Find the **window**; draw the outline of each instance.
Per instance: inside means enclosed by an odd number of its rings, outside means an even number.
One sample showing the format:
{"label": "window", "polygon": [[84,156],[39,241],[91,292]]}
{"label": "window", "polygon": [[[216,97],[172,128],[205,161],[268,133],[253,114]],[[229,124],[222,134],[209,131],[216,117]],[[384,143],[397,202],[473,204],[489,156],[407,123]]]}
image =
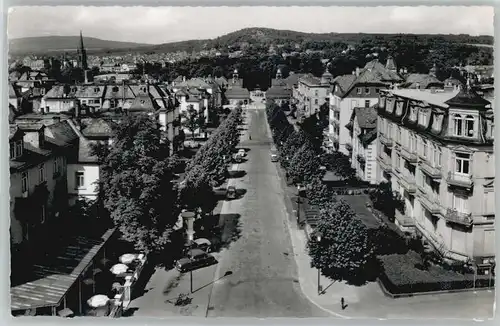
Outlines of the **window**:
{"label": "window", "polygon": [[380,93],[380,89],[378,88],[376,88],[375,91],[378,95]]}
{"label": "window", "polygon": [[455,153],[455,163],[456,167],[455,168],[455,172],[460,174],[464,174],[468,175],[470,172],[470,154],[460,153]]}
{"label": "window", "polygon": [[458,211],[458,212],[465,213],[469,213],[468,197],[465,196],[461,194],[453,193],[452,196],[452,207]]}
{"label": "window", "polygon": [[318,99],[315,99],[314,101],[314,105],[315,103],[317,106],[318,102]]}
{"label": "window", "polygon": [[388,122],[387,129],[387,133],[388,137],[392,138],[393,137],[392,130],[392,123],[390,122]]}
{"label": "window", "polygon": [[53,173],[54,177],[60,176],[59,175],[61,171],[61,159],[62,158],[58,157],[56,158],[55,158],[53,163],[54,165],[53,169]]}
{"label": "window", "polygon": [[423,153],[422,153],[424,158],[428,158],[429,157],[428,153],[428,149],[429,150],[427,141],[424,138],[422,142],[423,144]]}
{"label": "window", "polygon": [[417,139],[415,135],[410,135],[410,148],[411,152],[415,152],[417,148]]}
{"label": "window", "polygon": [[83,188],[84,186],[84,172],[82,171],[79,171],[75,172],[75,182],[76,188]]}
{"label": "window", "polygon": [[365,94],[370,94],[370,88],[365,88]]}
{"label": "window", "polygon": [[23,193],[27,191],[28,191],[28,174],[27,172],[23,172],[21,176],[21,189]]}
{"label": "window", "polygon": [[315,90],[315,96],[318,96],[318,90]]}
{"label": "window", "polygon": [[16,155],[14,156],[18,157],[22,156],[23,152],[23,142],[24,141],[20,140],[16,142]]}
{"label": "window", "polygon": [[466,134],[463,136],[470,137],[474,137],[474,117],[470,115],[467,115],[465,119],[465,130]]}
{"label": "window", "polygon": [[370,100],[365,100],[365,108],[369,108],[370,106]]}
{"label": "window", "polygon": [[362,94],[362,89],[358,87],[357,89],[357,93],[358,95]]}
{"label": "window", "polygon": [[401,142],[401,127],[399,126],[397,126],[396,136],[396,140],[397,142]]}
{"label": "window", "polygon": [[16,158],[16,144],[13,142],[12,142],[8,145],[10,145],[10,159],[12,159]]}
{"label": "window", "polygon": [[462,136],[463,134],[463,122],[462,118],[460,114],[456,114],[453,116],[454,124],[454,134],[457,136]]}
{"label": "window", "polygon": [[434,152],[434,163],[436,167],[441,167],[442,155],[441,149],[440,148],[436,148]]}
{"label": "window", "polygon": [[39,167],[39,183],[41,183],[45,181],[45,165],[42,163]]}

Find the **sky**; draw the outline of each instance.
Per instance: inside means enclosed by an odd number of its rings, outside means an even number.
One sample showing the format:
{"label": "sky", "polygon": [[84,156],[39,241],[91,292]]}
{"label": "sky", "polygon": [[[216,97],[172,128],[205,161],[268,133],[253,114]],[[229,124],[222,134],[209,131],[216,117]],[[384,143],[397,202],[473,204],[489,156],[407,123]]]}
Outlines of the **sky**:
{"label": "sky", "polygon": [[57,35],[78,35],[81,29],[84,36],[109,40],[156,44],[183,40],[213,38],[247,27],[263,27],[320,33],[334,32],[343,33],[429,33],[487,35],[493,35],[493,23],[494,11],[493,7],[467,7],[463,6],[421,7],[133,7],[32,6],[28,7],[13,7],[9,9],[8,30],[8,38]]}

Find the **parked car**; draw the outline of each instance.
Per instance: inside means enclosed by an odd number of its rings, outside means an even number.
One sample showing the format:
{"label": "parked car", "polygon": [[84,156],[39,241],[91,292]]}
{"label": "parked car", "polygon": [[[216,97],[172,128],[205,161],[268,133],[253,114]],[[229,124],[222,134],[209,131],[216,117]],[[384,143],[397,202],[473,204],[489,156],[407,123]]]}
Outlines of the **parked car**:
{"label": "parked car", "polygon": [[237,163],[241,163],[243,159],[242,155],[239,154],[241,153],[237,153],[234,158],[235,162]]}
{"label": "parked car", "polygon": [[236,188],[233,186],[228,186],[227,189],[227,193],[226,195],[227,199],[232,199],[236,198]]}
{"label": "parked car", "polygon": [[243,149],[239,149],[237,154],[242,155],[240,156],[245,157],[246,155],[246,151]]}
{"label": "parked car", "polygon": [[278,155],[276,154],[271,154],[271,162],[278,162]]}
{"label": "parked car", "polygon": [[211,255],[200,249],[199,248],[188,250],[187,257],[179,259],[176,264],[176,269],[183,273],[186,272],[191,271],[205,267],[213,265],[218,263],[214,256]]}

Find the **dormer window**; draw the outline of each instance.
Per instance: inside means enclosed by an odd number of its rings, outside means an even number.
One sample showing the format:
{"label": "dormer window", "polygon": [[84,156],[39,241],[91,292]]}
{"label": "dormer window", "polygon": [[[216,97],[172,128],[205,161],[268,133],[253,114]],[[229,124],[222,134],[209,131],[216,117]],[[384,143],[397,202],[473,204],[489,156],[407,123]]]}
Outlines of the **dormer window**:
{"label": "dormer window", "polygon": [[114,86],[112,89],[113,92],[118,92],[118,90],[119,90],[117,86]]}
{"label": "dormer window", "polygon": [[466,137],[474,137],[475,135],[474,124],[475,126],[475,120],[474,116],[470,115],[465,116],[458,114],[454,114],[453,116],[454,130],[454,134],[455,136]]}
{"label": "dormer window", "polygon": [[97,88],[94,88],[94,92],[97,93],[100,91],[99,87],[95,87]]}
{"label": "dormer window", "polygon": [[357,94],[360,95],[362,94],[362,89],[358,87],[357,90]]}
{"label": "dormer window", "polygon": [[416,121],[417,119],[417,109],[414,107],[413,106],[410,110],[410,115],[409,117],[411,121]]}
{"label": "dormer window", "polygon": [[23,155],[23,151],[24,147],[22,139],[17,141],[13,142],[10,143],[10,158],[13,159],[20,157]]}
{"label": "dormer window", "polygon": [[370,94],[370,88],[365,88],[365,94]]}
{"label": "dormer window", "polygon": [[76,87],[72,87],[71,92],[76,93],[77,92],[77,88]]}

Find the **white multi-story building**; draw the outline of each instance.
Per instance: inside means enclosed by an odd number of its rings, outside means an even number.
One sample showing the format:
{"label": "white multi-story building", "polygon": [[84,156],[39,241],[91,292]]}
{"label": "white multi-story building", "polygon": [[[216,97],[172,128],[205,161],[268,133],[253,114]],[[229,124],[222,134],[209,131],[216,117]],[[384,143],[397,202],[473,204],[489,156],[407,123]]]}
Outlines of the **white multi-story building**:
{"label": "white multi-story building", "polygon": [[351,75],[346,75],[338,76],[333,80],[329,97],[330,110],[329,115],[329,147],[335,150],[341,151],[344,155],[351,156],[350,147],[352,147],[352,140],[349,130],[345,127],[350,121],[354,108],[359,107],[371,107],[377,103],[380,90],[388,87],[403,80],[396,72],[396,68],[391,58],[384,67],[377,59],[370,62],[362,69],[357,68]]}
{"label": "white multi-story building", "polygon": [[457,260],[474,259],[479,266],[487,266],[495,253],[494,239],[495,199],[494,195],[495,163],[493,148],[493,111],[489,102],[480,97],[466,86],[460,90],[442,91],[432,91],[400,89],[381,92],[378,107],[378,181],[390,181],[393,190],[401,194],[405,202],[405,212],[396,212],[396,223],[408,230],[413,230],[421,235],[448,259]]}
{"label": "white multi-story building", "polygon": [[350,130],[352,139],[351,158],[351,166],[355,169],[357,177],[362,180],[374,184],[378,183],[376,171],[377,145],[376,141],[377,133],[377,110],[373,107],[366,108],[362,107],[354,108],[351,120],[346,127]]}

